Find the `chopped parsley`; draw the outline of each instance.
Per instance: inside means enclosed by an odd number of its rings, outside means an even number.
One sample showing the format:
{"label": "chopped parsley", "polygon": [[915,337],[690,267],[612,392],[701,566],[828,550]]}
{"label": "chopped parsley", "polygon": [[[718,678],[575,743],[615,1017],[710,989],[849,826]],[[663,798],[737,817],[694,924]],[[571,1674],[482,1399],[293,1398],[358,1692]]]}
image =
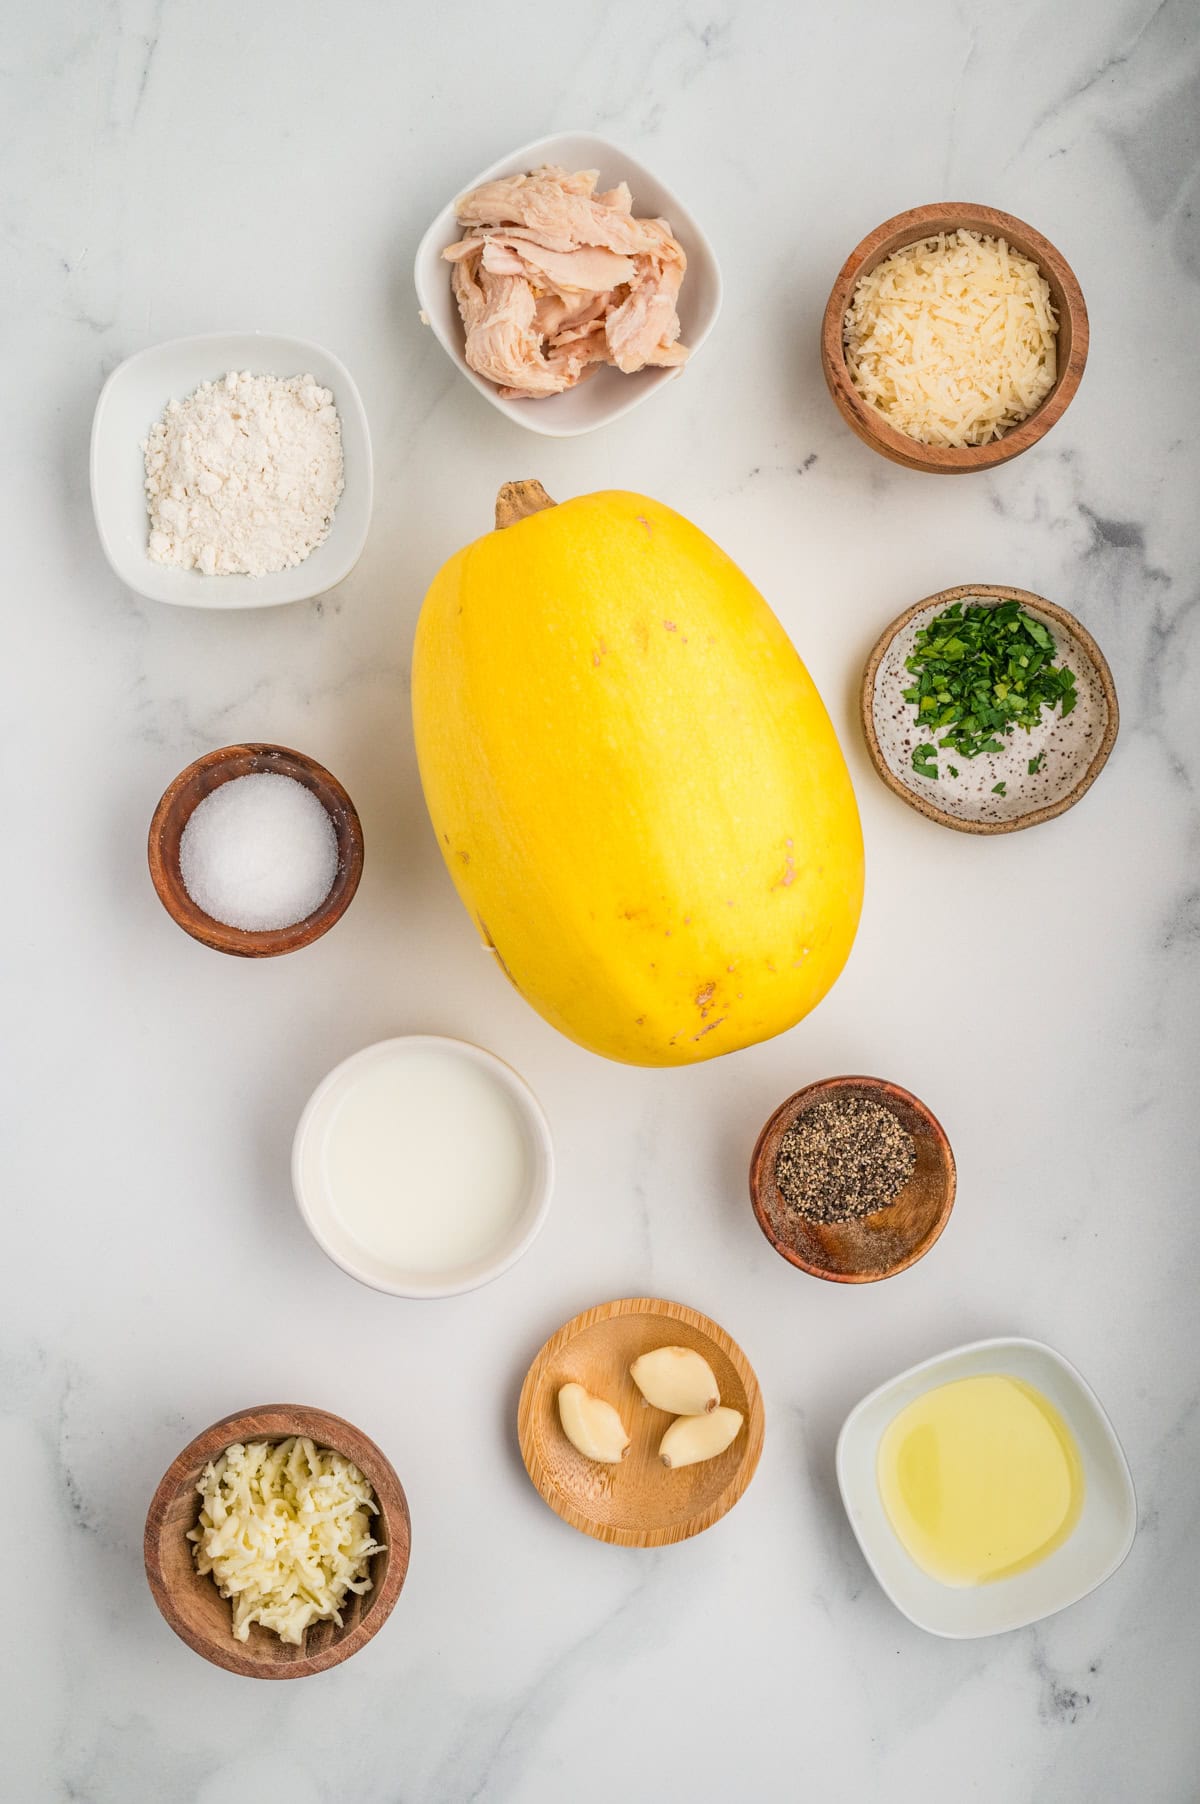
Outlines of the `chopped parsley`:
{"label": "chopped parsley", "polygon": [[1004,797],[1006,796],[1006,784],[1003,780],[993,785],[992,793]]}
{"label": "chopped parsley", "polygon": [[1036,774],[1042,767],[1044,763],[1046,754],[1044,750],[1028,761],[1027,770],[1029,775]]}
{"label": "chopped parsley", "polygon": [[[912,751],[912,766],[918,775],[938,778],[937,752],[951,751],[967,759],[1003,751],[1005,739],[1018,727],[1028,733],[1038,721],[1044,708],[1070,714],[1077,701],[1074,675],[1068,667],[1053,664],[1057,646],[1049,630],[1013,600],[992,605],[956,602],[919,630],[905,668],[916,679],[902,694],[917,710],[917,723],[929,737]],[[1028,765],[1032,775],[1046,754],[1042,753]],[[947,765],[950,775],[958,775],[957,768]]]}

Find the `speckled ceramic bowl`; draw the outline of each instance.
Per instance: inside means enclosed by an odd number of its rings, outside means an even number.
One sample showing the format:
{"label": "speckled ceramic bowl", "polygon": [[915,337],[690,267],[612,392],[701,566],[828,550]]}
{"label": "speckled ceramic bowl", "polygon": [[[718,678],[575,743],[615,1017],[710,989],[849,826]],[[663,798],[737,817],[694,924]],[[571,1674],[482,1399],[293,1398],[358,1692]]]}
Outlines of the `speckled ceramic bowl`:
{"label": "speckled ceramic bowl", "polygon": [[[1005,585],[962,585],[939,592],[908,609],[885,629],[868,659],[861,692],[861,710],[868,749],[877,772],[890,789],[926,817],[945,826],[972,833],[1002,833],[1036,825],[1062,813],[1083,797],[1101,771],[1116,739],[1119,720],[1117,698],[1109,665],[1095,640],[1069,612],[1030,592]],[[902,697],[914,680],[905,667],[919,630],[952,603],[970,600],[997,603],[1014,599],[1054,635],[1057,663],[1066,663],[1076,676],[1077,705],[1066,717],[1047,711],[1029,735],[1019,729],[1009,736],[1002,752],[967,760],[938,754],[942,775],[936,780],[920,776],[912,767],[912,750],[932,736],[917,724],[914,707]],[[1046,754],[1039,769],[1031,775],[1027,766],[1041,753]],[[959,777],[946,775],[947,762],[956,762]],[[997,783],[1004,783],[1005,794],[994,793]]]}

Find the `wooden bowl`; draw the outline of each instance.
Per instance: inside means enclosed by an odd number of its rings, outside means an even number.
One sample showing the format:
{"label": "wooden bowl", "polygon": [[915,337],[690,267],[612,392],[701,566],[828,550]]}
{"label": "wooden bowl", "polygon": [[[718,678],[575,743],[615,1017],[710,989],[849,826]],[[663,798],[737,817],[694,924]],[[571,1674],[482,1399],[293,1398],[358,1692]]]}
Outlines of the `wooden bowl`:
{"label": "wooden bowl", "polygon": [[[682,1541],[705,1530],[727,1513],[743,1495],[757,1467],[763,1445],[764,1415],[757,1379],[744,1353],[721,1327],[694,1309],[662,1299],[634,1298],[611,1302],[589,1309],[560,1328],[538,1353],[524,1381],[518,1408],[518,1435],[523,1458],[532,1483],[549,1507],[570,1525],[599,1540],[623,1546],[654,1547]],[[718,1382],[722,1403],[738,1409],[745,1419],[738,1437],[723,1455],[695,1465],[668,1471],[657,1456],[660,1440],[673,1417],[647,1404],[628,1371],[641,1354],[667,1344],[694,1348],[710,1363]],[[560,1423],[557,1404],[558,1389],[573,1380],[615,1405],[633,1441],[620,1465],[602,1465],[585,1459],[566,1438]]]}
{"label": "wooden bowl", "polygon": [[[820,1080],[791,1095],[770,1117],[758,1137],[750,1165],[750,1196],[757,1222],[774,1249],[792,1265],[814,1277],[840,1283],[868,1283],[894,1276],[920,1260],[939,1238],[950,1215],[956,1192],[956,1165],[946,1134],[927,1106],[901,1087],[876,1077],[846,1076]],[[781,1141],[793,1122],[812,1105],[844,1095],[864,1097],[890,1109],[915,1142],[916,1164],[911,1179],[891,1204],[860,1219],[828,1224],[809,1222],[788,1210],[775,1183],[775,1167]]]}
{"label": "wooden bowl", "polygon": [[[182,771],[167,788],[155,809],[148,836],[148,860],[153,884],[166,910],[187,933],[210,948],[233,955],[254,958],[275,956],[307,946],[325,934],[344,914],[356,892],[363,870],[364,850],[361,823],[349,795],[328,770],[301,752],[277,745],[254,743],[228,746],[209,752]],[[203,798],[228,780],[264,772],[292,777],[316,795],[330,816],[337,840],[338,864],[332,886],[320,905],[305,919],[282,928],[250,931],[219,922],[198,907],[184,886],[179,863],[180,839],[193,810]]]}
{"label": "wooden bowl", "polygon": [[[1008,586],[959,585],[926,598],[904,612],[883,631],[869,658],[861,685],[860,710],[867,747],[874,767],[888,788],[928,819],[957,830],[977,834],[1008,833],[1058,817],[1082,798],[1106,764],[1120,728],[1118,703],[1110,667],[1095,640],[1071,613],[1033,593]],[[1014,600],[1049,629],[1057,644],[1056,658],[1075,672],[1077,704],[1067,716],[1046,710],[1030,734],[1014,730],[1001,753],[956,760],[951,752],[938,752],[940,779],[924,778],[912,769],[913,748],[934,736],[919,728],[913,706],[903,700],[902,690],[916,680],[904,668],[919,629],[951,603],[970,599],[997,602]],[[1037,754],[1045,754],[1040,769],[1031,775],[1027,765]],[[960,776],[951,778],[943,767],[954,762]],[[1003,796],[993,793],[998,780],[1006,785]]]}
{"label": "wooden bowl", "polygon": [[[156,1604],[173,1631],[203,1658],[236,1674],[265,1680],[305,1677],[342,1663],[372,1639],[390,1615],[403,1585],[409,1563],[411,1532],[406,1494],[392,1466],[374,1442],[336,1414],[301,1406],[275,1403],[233,1414],[215,1423],[185,1447],[165,1473],[149,1506],[144,1535],[145,1570]],[[221,1596],[211,1575],[199,1575],[187,1533],[199,1520],[200,1500],[196,1487],[206,1465],[234,1443],[260,1439],[276,1441],[300,1434],[351,1459],[370,1483],[379,1509],[373,1532],[384,1548],[370,1562],[371,1589],[361,1596],[349,1595],[343,1607],[343,1626],[321,1621],[307,1629],[302,1646],[287,1644],[261,1625],[252,1623],[246,1643],[234,1638],[230,1602]]]}
{"label": "wooden bowl", "polygon": [[[1087,359],[1089,339],[1088,316],[1080,287],[1067,261],[1047,239],[1019,219],[989,207],[964,203],[941,203],[913,208],[886,221],[855,246],[835,281],[824,314],[821,341],[822,366],[830,393],[843,418],[863,441],[889,459],[911,469],[936,473],[963,473],[993,468],[1020,454],[1043,437],[1062,416],[1078,388]],[[845,362],[843,333],[845,315],[857,282],[894,252],[925,237],[960,229],[1003,238],[1017,251],[1036,263],[1050,288],[1059,323],[1056,384],[1034,413],[995,441],[982,446],[958,448],[927,446],[895,427],[855,389]]]}

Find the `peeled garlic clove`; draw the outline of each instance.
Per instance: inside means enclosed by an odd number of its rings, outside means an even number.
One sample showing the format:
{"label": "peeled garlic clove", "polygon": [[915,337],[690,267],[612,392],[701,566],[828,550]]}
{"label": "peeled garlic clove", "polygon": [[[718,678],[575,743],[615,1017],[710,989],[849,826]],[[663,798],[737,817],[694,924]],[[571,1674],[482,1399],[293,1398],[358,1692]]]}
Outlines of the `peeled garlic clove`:
{"label": "peeled garlic clove", "polygon": [[560,1388],[557,1399],[561,1425],[569,1441],[585,1458],[602,1463],[620,1463],[630,1444],[630,1438],[616,1409],[606,1401],[591,1395],[580,1383],[572,1382]]}
{"label": "peeled garlic clove", "polygon": [[630,1368],[631,1375],[642,1394],[652,1406],[675,1415],[699,1415],[716,1409],[720,1401],[718,1385],[711,1367],[700,1354],[691,1349],[678,1346],[664,1346],[640,1356]]}
{"label": "peeled garlic clove", "polygon": [[730,1407],[719,1407],[707,1414],[680,1416],[666,1431],[660,1444],[659,1453],[664,1465],[670,1468],[682,1467],[712,1458],[726,1450],[741,1431],[743,1415]]}

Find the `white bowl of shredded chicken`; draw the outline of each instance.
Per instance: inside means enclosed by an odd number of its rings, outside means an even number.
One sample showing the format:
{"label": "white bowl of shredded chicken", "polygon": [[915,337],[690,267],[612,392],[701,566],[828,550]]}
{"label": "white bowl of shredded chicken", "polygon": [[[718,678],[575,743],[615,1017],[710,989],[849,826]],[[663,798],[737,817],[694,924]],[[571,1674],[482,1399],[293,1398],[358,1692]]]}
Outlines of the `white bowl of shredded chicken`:
{"label": "white bowl of shredded chicken", "polygon": [[413,269],[422,318],[472,385],[515,423],[546,436],[575,437],[620,417],[685,370],[713,328],[722,302],[721,274],[711,245],[681,200],[626,152],[592,133],[551,136],[520,148],[476,176],[435,218],[421,242]]}

